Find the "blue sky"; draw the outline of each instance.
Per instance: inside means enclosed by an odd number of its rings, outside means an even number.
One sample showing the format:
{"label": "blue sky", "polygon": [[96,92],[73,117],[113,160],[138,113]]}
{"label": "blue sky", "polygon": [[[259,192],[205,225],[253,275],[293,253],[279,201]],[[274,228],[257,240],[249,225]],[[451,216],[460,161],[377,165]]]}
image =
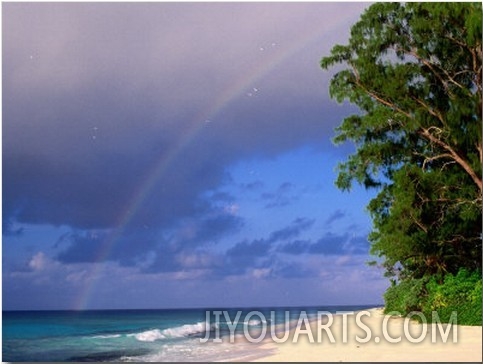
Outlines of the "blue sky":
{"label": "blue sky", "polygon": [[319,61],[335,44],[347,42],[350,27],[369,4],[361,3],[85,3],[3,3],[2,240],[3,309],[71,309],[313,305],[381,303],[387,283],[380,270],[366,266],[369,246],[366,239],[372,223],[364,208],[375,193],[355,186],[349,194],[335,189],[335,166],[352,152],[352,145],[333,146],[334,127],[357,109],[349,105],[339,105],[328,97],[328,83],[333,73],[320,70]]}

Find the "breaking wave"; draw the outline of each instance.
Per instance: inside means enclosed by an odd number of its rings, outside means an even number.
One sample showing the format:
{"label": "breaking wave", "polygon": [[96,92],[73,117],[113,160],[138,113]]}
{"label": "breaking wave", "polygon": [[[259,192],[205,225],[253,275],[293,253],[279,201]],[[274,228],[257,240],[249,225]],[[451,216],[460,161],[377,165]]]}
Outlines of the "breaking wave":
{"label": "breaking wave", "polygon": [[105,339],[118,338],[122,336],[119,334],[109,334],[107,335],[97,335],[92,337],[92,338],[97,339]]}
{"label": "breaking wave", "polygon": [[176,327],[164,329],[165,330],[154,329],[145,331],[140,333],[126,335],[135,337],[139,341],[150,342],[163,339],[188,337],[201,334],[209,330],[213,330],[217,328],[217,324],[208,325],[204,322],[199,322],[195,324],[188,324]]}

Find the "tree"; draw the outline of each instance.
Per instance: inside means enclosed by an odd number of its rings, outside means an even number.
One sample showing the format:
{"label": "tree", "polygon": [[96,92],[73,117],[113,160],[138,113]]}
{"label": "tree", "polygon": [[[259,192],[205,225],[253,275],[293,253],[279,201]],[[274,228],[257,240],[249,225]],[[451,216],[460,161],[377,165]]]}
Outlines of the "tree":
{"label": "tree", "polygon": [[360,107],[360,113],[347,117],[336,130],[335,143],[354,141],[357,151],[337,167],[339,172],[336,184],[340,189],[349,190],[354,181],[362,184],[367,188],[377,188],[380,192],[368,205],[373,221],[373,230],[369,237],[372,253],[382,259],[388,276],[396,276],[399,280],[420,278],[424,276],[454,274],[460,269],[481,270],[481,248],[482,158],[482,3],[376,3],[368,8],[352,28],[348,45],[335,45],[329,55],[321,60],[323,70],[341,64],[345,67],[332,77],[329,94],[339,102],[346,100]]}

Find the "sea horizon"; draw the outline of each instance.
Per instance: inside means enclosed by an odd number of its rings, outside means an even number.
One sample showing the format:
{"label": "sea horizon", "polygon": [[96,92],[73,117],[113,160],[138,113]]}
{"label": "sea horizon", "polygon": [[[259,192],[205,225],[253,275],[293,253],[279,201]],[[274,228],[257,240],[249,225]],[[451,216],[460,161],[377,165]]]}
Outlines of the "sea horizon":
{"label": "sea horizon", "polygon": [[277,309],[288,308],[292,309],[301,308],[334,307],[356,307],[365,306],[365,308],[372,308],[385,306],[383,303],[375,303],[373,304],[344,304],[310,305],[282,305],[278,306],[272,305],[237,306],[211,306],[189,307],[175,307],[153,308],[92,308],[78,309],[74,308],[56,309],[45,309],[41,308],[37,309],[2,309],[2,312],[65,312],[92,311],[140,311],[144,310],[148,311],[163,310],[204,310],[202,309],[211,310],[240,309],[244,310],[251,309]]}

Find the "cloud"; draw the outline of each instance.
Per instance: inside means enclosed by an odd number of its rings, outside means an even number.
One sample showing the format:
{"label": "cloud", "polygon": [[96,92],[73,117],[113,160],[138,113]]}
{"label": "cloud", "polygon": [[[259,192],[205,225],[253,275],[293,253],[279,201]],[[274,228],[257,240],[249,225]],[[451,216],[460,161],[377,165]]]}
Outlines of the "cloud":
{"label": "cloud", "polygon": [[353,236],[350,241],[348,251],[353,254],[365,254],[369,253],[370,245],[367,236]]}
{"label": "cloud", "polygon": [[317,275],[315,271],[310,267],[306,264],[297,262],[283,262],[277,266],[273,274],[275,276],[281,278],[286,278],[293,279],[302,278],[313,277]]}
{"label": "cloud", "polygon": [[229,193],[221,191],[217,191],[210,194],[208,194],[207,198],[214,203],[215,203],[225,204],[234,202],[236,197]]}
{"label": "cloud", "polygon": [[195,269],[212,268],[219,264],[219,257],[213,254],[205,252],[194,251],[196,252],[183,252],[177,256],[177,260],[182,268],[190,270]]}
{"label": "cloud", "polygon": [[225,256],[226,261],[221,271],[216,273],[223,275],[236,275],[243,274],[248,269],[259,269],[266,268],[268,264],[267,256],[268,258],[271,246],[270,242],[261,239],[249,242],[247,241],[243,241],[238,243],[234,246],[226,251]]}
{"label": "cloud", "polygon": [[184,239],[184,244],[188,243],[192,245],[204,245],[208,243],[215,243],[222,237],[240,230],[244,225],[244,220],[240,217],[236,216],[237,209],[236,205],[229,205],[223,209],[223,213],[207,217],[199,221],[195,221],[195,226],[194,236],[190,239]]}
{"label": "cloud", "polygon": [[270,233],[268,238],[255,239],[251,241],[247,240],[239,242],[227,250],[224,254],[223,264],[215,267],[214,274],[222,275],[229,274],[242,274],[248,270],[261,269],[265,272],[271,272],[270,275],[273,275],[272,267],[275,267],[277,261],[275,244],[279,242],[299,236],[303,232],[311,228],[316,220],[305,218],[297,218],[288,226]]}
{"label": "cloud", "polygon": [[118,230],[112,230],[108,232],[85,231],[68,233],[61,237],[61,242],[56,243],[60,251],[56,256],[57,260],[63,263],[100,263],[109,261],[118,262],[123,265],[130,266],[136,265],[139,260],[144,258],[146,254],[157,246],[161,239],[152,231],[146,229],[143,231],[138,231],[126,234]]}
{"label": "cloud", "polygon": [[181,221],[178,225],[169,235],[164,237],[159,234],[158,230],[147,227],[137,230],[132,230],[88,231],[75,232],[64,234],[60,237],[55,245],[60,251],[56,257],[61,263],[93,263],[109,261],[117,262],[124,266],[142,266],[146,272],[165,271],[175,271],[179,269],[190,268],[190,266],[185,267],[179,254],[185,254],[189,251],[218,243],[219,239],[236,231],[243,226],[243,220],[231,214],[223,213],[197,220],[193,219]]}
{"label": "cloud", "polygon": [[251,182],[240,184],[240,187],[243,191],[250,192],[259,190],[263,188],[265,184],[261,181],[259,180]]}
{"label": "cloud", "polygon": [[[234,187],[228,171],[242,161],[269,159],[302,147],[330,148],[333,129],[349,111],[328,100],[327,87],[330,74],[319,69],[319,59],[336,43],[344,42],[350,25],[358,17],[365,4],[345,4],[313,3],[288,4],[242,3],[144,3],[140,4],[68,3],[9,3],[2,7],[3,85],[2,133],[3,137],[3,236],[23,236],[22,225],[62,227],[62,237],[38,244],[52,244],[53,254],[36,247],[21,263],[30,270],[9,285],[12,292],[16,283],[32,289],[32,296],[42,293],[28,281],[36,274],[60,285],[51,292],[67,292],[75,302],[76,289],[67,289],[64,277],[79,286],[95,278],[90,272],[104,268],[99,285],[122,287],[123,282],[113,282],[110,273],[125,277],[136,271],[136,279],[153,279],[152,288],[163,279],[175,281],[169,288],[177,290],[176,279],[253,275],[261,278],[289,274],[290,258],[296,258],[300,249],[314,256],[329,251],[337,236],[316,242],[306,237],[315,223],[311,218],[298,218],[280,229],[262,232],[259,238],[241,235],[245,225],[242,194],[251,192],[271,213],[298,200],[301,187],[288,182],[273,186],[268,171],[250,176],[250,180]],[[363,251],[363,242],[347,238],[342,253]],[[230,192],[216,193],[223,185]],[[228,249],[219,242],[236,244]],[[256,96],[246,93],[257,88]],[[21,256],[16,246],[10,250]],[[55,265],[57,275],[48,270]]]}
{"label": "cloud", "polygon": [[[202,270],[168,273],[161,272],[146,274],[132,267],[123,267],[113,263],[101,264],[85,263],[73,265],[57,264],[41,271],[17,272],[8,272],[4,273],[3,296],[4,309],[65,309],[140,308],[172,307],[189,308],[196,302],[201,302],[208,307],[271,306],[275,300],[279,305],[298,306],[341,304],[370,304],[379,303],[380,298],[388,283],[375,269],[370,269],[362,264],[356,266],[338,266],[332,269],[327,269],[332,260],[317,255],[311,264],[296,263],[284,265],[279,262],[275,268],[264,267],[248,270],[245,274],[214,279],[198,279],[204,274]],[[326,275],[319,274],[323,268]]]}
{"label": "cloud", "polygon": [[278,251],[282,253],[290,254],[295,255],[299,255],[308,252],[309,249],[312,244],[310,241],[306,240],[296,240],[282,245],[278,247]]}
{"label": "cloud", "polygon": [[345,216],[346,218],[346,213],[343,211],[339,209],[338,209],[335,211],[327,218],[326,223],[327,224],[329,225],[336,221],[344,218]]}
{"label": "cloud", "polygon": [[277,251],[282,253],[294,255],[308,254],[317,255],[340,255],[353,254],[357,255],[362,254],[367,254],[369,250],[369,244],[366,237],[362,236],[355,236],[351,237],[347,234],[335,234],[330,232],[314,242],[307,240],[295,240],[278,246]]}
{"label": "cloud", "polygon": [[49,264],[49,260],[45,255],[43,252],[37,252],[31,259],[28,263],[29,268],[30,268],[34,271],[40,271],[45,269]]}
{"label": "cloud", "polygon": [[[227,167],[244,158],[272,156],[308,143],[323,145],[344,112],[326,99],[324,87],[311,81],[314,75],[294,59],[302,59],[304,40],[320,33],[328,43],[339,35],[333,31],[335,25],[349,23],[346,16],[321,23],[316,13],[324,14],[333,5],[317,4],[51,4],[10,4],[4,8],[4,113],[3,117],[4,217],[24,223],[66,225],[76,229],[139,228],[146,225],[169,229],[177,220],[211,213],[213,206],[203,202],[201,195],[225,182]],[[286,206],[295,198],[289,194],[294,187],[285,183],[274,193],[265,195],[268,208]],[[243,87],[233,88],[247,80],[247,87],[260,89],[257,97],[246,97]],[[261,55],[260,46],[275,41],[278,46]],[[314,65],[318,68],[321,49],[314,53]],[[317,69],[321,82],[330,77]],[[357,15],[362,6],[347,6]],[[235,90],[232,97],[220,103],[230,90]],[[294,75],[303,88],[294,88]],[[271,72],[271,64],[277,65],[277,72]],[[266,69],[265,74],[256,74],[261,69]],[[320,115],[328,115],[321,123]]]}
{"label": "cloud", "polygon": [[154,250],[151,258],[147,264],[141,264],[141,272],[145,273],[172,272],[176,272],[182,269],[180,262],[176,257],[181,251],[181,250],[178,246],[170,244],[161,245]]}
{"label": "cloud", "polygon": [[58,254],[56,258],[63,263],[77,263],[94,262],[98,261],[100,253],[102,247],[102,243],[109,235],[100,235],[88,233],[70,233],[62,235],[58,240],[57,246],[61,245],[65,242],[68,242],[69,246]]}
{"label": "cloud", "polygon": [[250,272],[252,276],[256,279],[263,279],[269,277],[270,277],[271,271],[271,269],[269,268],[261,268],[259,269],[254,269]]}
{"label": "cloud", "polygon": [[285,182],[279,186],[275,192],[266,192],[261,195],[262,200],[267,201],[265,208],[270,209],[270,208],[283,207],[288,205],[293,202],[297,198],[293,194],[294,188],[295,190],[295,185],[289,182]]}
{"label": "cloud", "polygon": [[298,258],[303,255],[329,257],[339,257],[330,263],[337,264],[350,265],[354,261],[353,257],[368,254],[368,243],[366,238],[362,236],[355,236],[351,237],[347,234],[339,234],[328,233],[314,242],[309,239],[296,239],[301,233],[310,229],[316,220],[304,218],[297,218],[288,226],[270,233],[268,238],[241,241],[226,251],[223,255],[217,254],[211,256],[210,261],[212,265],[206,264],[203,268],[211,269],[211,276],[222,277],[226,275],[242,275],[255,269],[266,269],[268,277],[290,277],[290,269],[297,266],[298,270],[292,271],[292,277],[301,277],[316,273],[313,267],[307,267],[303,262],[297,262]]}
{"label": "cloud", "polygon": [[313,254],[336,255],[343,254],[345,251],[344,244],[347,242],[348,236],[347,234],[342,235],[338,235],[329,233],[322,237],[316,242],[310,245],[309,250],[308,248],[308,253]]}
{"label": "cloud", "polygon": [[5,218],[2,221],[2,234],[5,236],[21,236],[24,231],[24,227],[15,227],[15,224],[11,219]]}
{"label": "cloud", "polygon": [[291,225],[282,229],[272,232],[268,240],[272,243],[278,241],[280,241],[294,238],[298,236],[303,232],[311,228],[315,222],[315,219],[302,218],[298,218],[293,221]]}

